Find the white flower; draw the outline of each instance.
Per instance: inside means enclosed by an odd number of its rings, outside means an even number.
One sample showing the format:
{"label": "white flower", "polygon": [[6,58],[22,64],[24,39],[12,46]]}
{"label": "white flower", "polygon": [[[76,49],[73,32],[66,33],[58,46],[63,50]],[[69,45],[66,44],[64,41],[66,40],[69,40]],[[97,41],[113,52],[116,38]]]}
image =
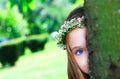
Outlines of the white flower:
{"label": "white flower", "polygon": [[66,32],[67,29],[68,31],[67,26],[66,27],[64,26],[61,28],[62,32]]}
{"label": "white flower", "polygon": [[63,44],[65,40],[62,38],[66,38],[64,37],[66,33],[67,31],[68,33],[69,29],[73,28],[71,29],[78,27],[80,28],[85,27],[83,26],[85,25],[80,22],[84,20],[84,16],[80,17],[82,18],[78,17],[80,18],[74,18],[69,21],[64,21],[64,24],[63,24],[58,32],[58,34],[57,32],[55,37],[58,42],[57,43],[58,47],[63,48],[61,49],[66,49],[66,45],[64,44]]}
{"label": "white flower", "polygon": [[62,34],[62,30],[59,30],[59,33]]}
{"label": "white flower", "polygon": [[80,18],[83,20],[86,18],[83,16]]}
{"label": "white flower", "polygon": [[77,18],[77,20],[80,24],[82,20],[81,18]]}
{"label": "white flower", "polygon": [[54,39],[55,38],[57,34],[60,34],[56,31],[54,32],[52,32],[51,35]]}
{"label": "white flower", "polygon": [[74,19],[71,19],[70,23],[73,23],[75,21],[75,17]]}
{"label": "white flower", "polygon": [[64,24],[67,24],[67,21],[64,21]]}

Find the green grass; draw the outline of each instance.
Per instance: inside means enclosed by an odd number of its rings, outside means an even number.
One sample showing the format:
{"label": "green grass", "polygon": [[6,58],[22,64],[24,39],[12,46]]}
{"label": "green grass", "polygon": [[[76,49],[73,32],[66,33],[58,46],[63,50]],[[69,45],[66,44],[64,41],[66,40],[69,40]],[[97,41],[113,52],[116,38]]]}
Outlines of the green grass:
{"label": "green grass", "polygon": [[26,50],[26,55],[20,57],[18,61],[17,61],[15,66],[13,67],[9,67],[2,69],[0,69],[0,79],[67,79],[67,57],[65,51],[63,51],[57,47],[56,48],[55,42],[50,42],[48,43],[47,43],[44,51],[40,51],[33,54],[30,53],[30,50]]}

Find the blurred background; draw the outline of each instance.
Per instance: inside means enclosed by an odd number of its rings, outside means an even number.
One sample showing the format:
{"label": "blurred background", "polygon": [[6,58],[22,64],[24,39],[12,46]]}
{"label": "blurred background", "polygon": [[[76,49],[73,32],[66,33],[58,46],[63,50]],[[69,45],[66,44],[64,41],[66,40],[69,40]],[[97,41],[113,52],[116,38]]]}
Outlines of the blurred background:
{"label": "blurred background", "polygon": [[62,50],[56,46],[56,42],[55,40],[52,36],[54,35],[54,31],[57,31],[60,27],[69,13],[75,8],[78,7],[83,6],[84,1],[82,0],[0,0],[0,79],[67,79],[67,57],[65,51]]}

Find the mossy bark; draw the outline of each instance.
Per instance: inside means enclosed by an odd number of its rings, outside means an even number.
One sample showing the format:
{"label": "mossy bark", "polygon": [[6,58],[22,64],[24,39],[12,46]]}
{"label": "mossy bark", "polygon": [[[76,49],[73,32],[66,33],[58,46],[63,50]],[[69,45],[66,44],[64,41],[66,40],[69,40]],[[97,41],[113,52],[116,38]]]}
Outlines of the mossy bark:
{"label": "mossy bark", "polygon": [[86,0],[85,5],[86,9],[86,13],[88,29],[88,36],[87,41],[88,45],[89,55],[90,71],[91,79],[120,79],[120,0]]}

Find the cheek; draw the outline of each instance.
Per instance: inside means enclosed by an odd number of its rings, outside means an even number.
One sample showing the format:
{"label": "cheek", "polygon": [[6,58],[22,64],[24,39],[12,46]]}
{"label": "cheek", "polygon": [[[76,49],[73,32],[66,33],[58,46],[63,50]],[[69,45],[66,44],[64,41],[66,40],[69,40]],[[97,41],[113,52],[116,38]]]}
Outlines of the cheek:
{"label": "cheek", "polygon": [[79,66],[82,71],[83,72],[87,74],[89,72],[88,59],[88,55],[86,54],[81,54],[83,55],[78,56],[80,55],[76,56],[75,57],[75,58]]}

